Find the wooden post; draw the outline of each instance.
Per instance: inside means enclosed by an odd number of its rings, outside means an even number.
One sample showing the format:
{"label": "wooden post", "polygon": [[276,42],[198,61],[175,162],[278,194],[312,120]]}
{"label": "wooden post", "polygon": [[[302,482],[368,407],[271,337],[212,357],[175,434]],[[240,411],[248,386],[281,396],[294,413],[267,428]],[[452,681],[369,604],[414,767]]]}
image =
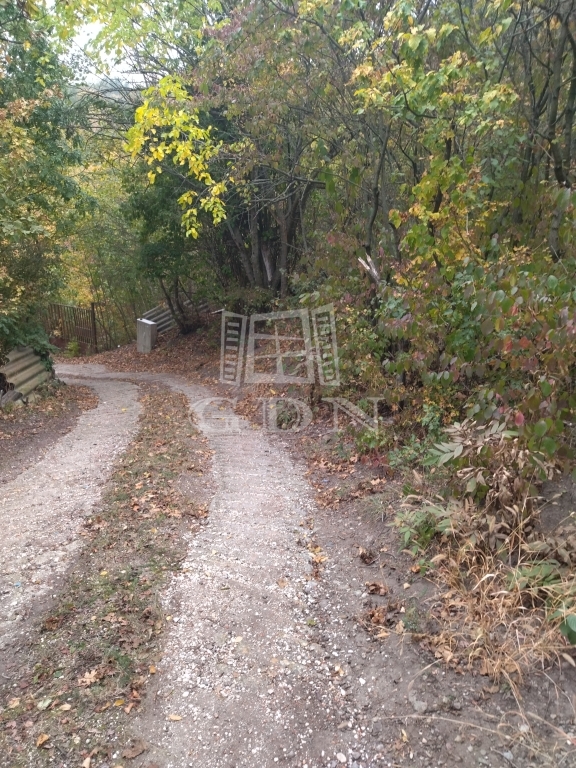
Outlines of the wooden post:
{"label": "wooden post", "polygon": [[92,327],[93,343],[94,351],[97,355],[98,352],[97,335],[97,330],[95,308],[95,302],[91,302],[91,323]]}

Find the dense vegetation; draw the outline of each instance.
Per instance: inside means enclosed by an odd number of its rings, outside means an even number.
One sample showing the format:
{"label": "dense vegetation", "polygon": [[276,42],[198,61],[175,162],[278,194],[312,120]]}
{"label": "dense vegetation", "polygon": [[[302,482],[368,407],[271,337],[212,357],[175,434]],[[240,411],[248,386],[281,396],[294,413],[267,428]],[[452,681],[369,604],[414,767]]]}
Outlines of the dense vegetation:
{"label": "dense vegetation", "polygon": [[[389,2],[315,0],[294,5],[262,0],[255,2],[188,4],[65,3],[51,20],[48,10],[6,1],[0,8],[2,30],[1,125],[1,335],[4,348],[20,339],[45,299],[96,300],[122,319],[126,333],[133,315],[162,291],[168,298],[191,280],[207,294],[242,297],[247,305],[336,302],[341,325],[342,363],[349,382],[367,391],[388,390],[392,405],[434,403],[447,423],[463,413],[485,419],[508,411],[536,447],[553,456],[568,445],[567,425],[574,405],[574,284],[573,125],[576,108],[576,18],[572,2]],[[73,78],[65,41],[89,20],[103,25],[92,46],[92,56],[115,57],[130,75],[125,84],[87,85]]]}

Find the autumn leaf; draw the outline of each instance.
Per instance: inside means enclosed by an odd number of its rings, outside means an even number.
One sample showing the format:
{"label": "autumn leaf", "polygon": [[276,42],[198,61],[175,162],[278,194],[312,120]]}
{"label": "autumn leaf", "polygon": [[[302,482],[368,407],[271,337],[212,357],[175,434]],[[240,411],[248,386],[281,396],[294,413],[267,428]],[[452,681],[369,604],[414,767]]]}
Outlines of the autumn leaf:
{"label": "autumn leaf", "polygon": [[376,560],[376,555],[370,550],[366,549],[362,547],[359,547],[358,555],[363,562],[367,565],[372,565]]}
{"label": "autumn leaf", "polygon": [[36,743],[36,747],[39,748],[43,746],[44,744],[50,740],[50,736],[49,735],[45,733],[41,733],[38,737]]}
{"label": "autumn leaf", "polygon": [[137,757],[148,749],[148,747],[146,743],[142,741],[137,741],[130,747],[125,748],[122,753],[122,757],[128,759],[133,759]]}
{"label": "autumn leaf", "polygon": [[384,596],[388,594],[389,590],[388,586],[383,583],[375,582],[366,582],[365,585],[368,593],[377,595]]}
{"label": "autumn leaf", "polygon": [[81,687],[88,687],[97,681],[99,677],[98,672],[95,668],[89,672],[85,673],[81,678],[78,678],[78,685]]}

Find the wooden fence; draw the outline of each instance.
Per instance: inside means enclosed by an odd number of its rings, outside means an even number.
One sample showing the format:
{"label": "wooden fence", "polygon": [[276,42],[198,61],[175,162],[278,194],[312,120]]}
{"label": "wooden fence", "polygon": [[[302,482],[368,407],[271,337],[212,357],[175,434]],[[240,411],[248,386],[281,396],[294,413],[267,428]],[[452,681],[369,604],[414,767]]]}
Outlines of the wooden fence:
{"label": "wooden fence", "polygon": [[89,308],[58,304],[49,304],[44,320],[45,329],[54,344],[58,346],[64,346],[71,342],[77,342],[83,352],[89,351],[94,353],[98,352],[98,332],[95,307],[93,302]]}

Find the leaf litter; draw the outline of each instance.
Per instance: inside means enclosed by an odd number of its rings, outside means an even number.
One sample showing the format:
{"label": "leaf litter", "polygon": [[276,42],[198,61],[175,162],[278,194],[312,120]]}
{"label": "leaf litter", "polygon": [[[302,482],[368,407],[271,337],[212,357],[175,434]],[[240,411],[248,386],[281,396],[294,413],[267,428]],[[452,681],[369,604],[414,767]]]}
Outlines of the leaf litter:
{"label": "leaf litter", "polygon": [[[155,385],[142,385],[142,411],[138,435],[118,464],[97,513],[86,519],[83,530],[84,550],[68,577],[54,606],[37,624],[41,642],[33,644],[27,664],[21,669],[18,684],[23,693],[15,698],[5,682],[0,687],[4,707],[0,712],[0,749],[12,768],[28,765],[32,749],[49,760],[57,756],[91,766],[96,755],[112,759],[112,752],[128,740],[127,728],[132,712],[139,707],[145,695],[147,682],[161,660],[160,644],[166,621],[156,595],[173,572],[178,571],[185,553],[182,533],[199,528],[206,515],[206,509],[175,490],[176,481],[189,462],[190,441],[202,449],[205,441],[190,423],[186,398]],[[145,751],[143,742],[125,748],[123,756],[129,760]],[[137,504],[132,503],[135,485],[141,486]],[[210,451],[203,451],[200,465],[209,461]],[[90,751],[84,747],[86,735],[90,733]]]}

